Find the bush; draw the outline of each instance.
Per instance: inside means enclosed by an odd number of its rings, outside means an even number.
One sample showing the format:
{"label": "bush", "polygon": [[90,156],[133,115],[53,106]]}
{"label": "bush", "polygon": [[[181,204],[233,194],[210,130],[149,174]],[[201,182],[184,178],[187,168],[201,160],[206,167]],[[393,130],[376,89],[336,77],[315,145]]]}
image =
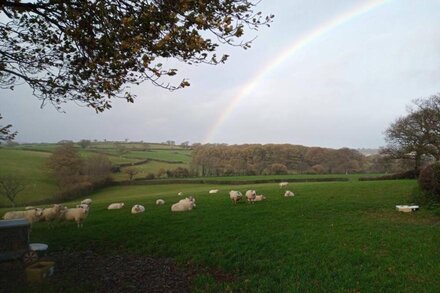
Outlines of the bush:
{"label": "bush", "polygon": [[418,178],[419,185],[424,194],[431,199],[437,202],[440,202],[440,163],[439,162],[426,166],[420,173],[419,180]]}
{"label": "bush", "polygon": [[397,173],[386,175],[375,177],[361,177],[357,180],[362,181],[367,181],[386,180],[392,180],[411,179],[416,179],[418,175],[418,172],[414,170],[408,170],[410,171],[400,172],[402,173]]}

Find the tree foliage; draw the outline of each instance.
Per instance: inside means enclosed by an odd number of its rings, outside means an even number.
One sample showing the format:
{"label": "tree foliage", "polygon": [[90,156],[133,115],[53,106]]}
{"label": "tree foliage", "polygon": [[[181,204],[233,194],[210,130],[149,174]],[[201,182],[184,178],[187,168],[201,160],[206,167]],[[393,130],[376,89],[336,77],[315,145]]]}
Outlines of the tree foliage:
{"label": "tree foliage", "polygon": [[289,171],[300,173],[349,173],[362,171],[365,160],[364,156],[355,150],[344,148],[338,150],[322,148],[283,144],[279,145],[274,144],[262,145],[235,145],[231,146],[207,144],[208,145],[193,145],[192,159],[191,164],[194,173],[204,176],[247,175],[256,175],[267,174],[265,175],[285,174]]}
{"label": "tree foliage", "polygon": [[440,95],[435,95],[425,99],[419,99],[414,101],[415,106],[409,108],[406,116],[400,117],[388,127],[385,133],[385,139],[388,145],[381,152],[395,158],[405,159],[414,161],[414,169],[419,171],[423,159],[427,157],[433,158],[440,160]]}
{"label": "tree foliage", "polygon": [[33,94],[41,100],[42,104],[51,103],[58,108],[66,101],[75,101],[101,112],[111,107],[111,99],[122,98],[130,102],[135,98],[128,89],[129,85],[149,81],[158,86],[172,90],[188,86],[188,80],[171,83],[162,79],[176,75],[178,69],[166,67],[162,64],[163,60],[170,58],[189,64],[200,63],[216,64],[225,62],[228,55],[216,56],[220,43],[248,49],[251,41],[243,41],[243,35],[247,29],[255,30],[264,25],[268,25],[274,16],[265,16],[254,10],[258,1],[240,0],[159,0],[118,1],[114,0],[90,1],[42,0],[30,1],[6,0],[0,2],[1,15],[0,28],[0,87],[13,89],[19,82],[25,82],[32,88]]}
{"label": "tree foliage", "polygon": [[[10,141],[14,139],[17,134],[17,132],[14,132],[11,130],[12,126],[13,125],[9,124],[4,126],[2,125],[0,125],[0,145],[2,141]],[[0,121],[2,118],[1,113],[0,115]]]}
{"label": "tree foliage", "polygon": [[48,159],[48,165],[54,174],[55,180],[60,190],[58,197],[65,199],[71,198],[82,195],[93,190],[95,188],[105,185],[111,180],[110,176],[112,167],[111,163],[107,157],[102,155],[95,155],[85,159],[82,158],[79,153],[74,147],[72,143],[67,143],[57,147]]}

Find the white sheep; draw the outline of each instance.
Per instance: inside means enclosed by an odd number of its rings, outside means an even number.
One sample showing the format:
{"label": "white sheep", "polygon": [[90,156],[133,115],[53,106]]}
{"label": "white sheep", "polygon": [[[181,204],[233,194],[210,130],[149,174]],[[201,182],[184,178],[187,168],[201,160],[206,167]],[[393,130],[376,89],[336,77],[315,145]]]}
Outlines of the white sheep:
{"label": "white sheep", "polygon": [[164,205],[165,203],[166,202],[162,199],[157,199],[156,201],[156,205]]}
{"label": "white sheep", "polygon": [[229,192],[230,198],[235,204],[242,199],[242,193],[239,191],[232,190]]}
{"label": "white sheep", "polygon": [[248,202],[252,202],[252,204],[254,200],[256,195],[256,191],[254,190],[247,190],[245,194],[246,197]]}
{"label": "white sheep", "polygon": [[287,188],[287,187],[289,183],[287,182],[280,182],[279,185],[280,188]]}
{"label": "white sheep", "polygon": [[267,198],[263,195],[256,195],[254,201],[262,201],[266,199]]}
{"label": "white sheep", "polygon": [[209,193],[209,194],[213,194],[218,193],[219,190],[217,189],[212,189],[214,190],[210,190]]}
{"label": "white sheep", "polygon": [[78,228],[82,227],[83,225],[82,220],[83,222],[86,218],[88,214],[88,210],[81,208],[68,208],[65,212],[63,218],[68,221],[70,220],[74,220],[77,224]]}
{"label": "white sheep", "polygon": [[92,202],[92,199],[88,198],[83,200],[82,199],[81,204],[84,204],[90,206]]}
{"label": "white sheep", "polygon": [[195,206],[195,202],[192,200],[188,198],[181,200],[177,203],[173,204],[171,207],[171,211],[174,212],[179,212],[188,211],[192,210]]}
{"label": "white sheep", "polygon": [[35,222],[39,221],[42,215],[42,210],[40,209],[28,209],[30,210],[20,211],[12,211],[6,212],[4,216],[3,215],[3,219],[7,220],[14,219],[19,219],[23,218],[28,220],[28,221],[31,225]]}
{"label": "white sheep", "polygon": [[75,206],[77,207],[75,208],[82,208],[87,210],[88,212],[90,208],[91,207],[87,204],[80,204]]}
{"label": "white sheep", "polygon": [[179,196],[183,196],[183,192],[178,192],[177,196],[178,195]]}
{"label": "white sheep", "polygon": [[141,205],[136,204],[136,205],[133,206],[131,210],[131,213],[134,214],[141,213],[145,211],[145,207]]}
{"label": "white sheep", "polygon": [[286,197],[293,197],[294,195],[294,193],[292,191],[288,190],[287,189],[284,195]]}
{"label": "white sheep", "polygon": [[191,202],[193,206],[194,209],[196,206],[196,199],[194,197],[190,196],[189,198],[186,198],[179,201],[179,203],[184,202]]}
{"label": "white sheep", "polygon": [[54,204],[53,207],[47,208],[44,209],[42,213],[42,219],[49,222],[54,220],[60,217],[63,208],[62,205],[56,204]]}
{"label": "white sheep", "polygon": [[124,203],[113,203],[109,205],[107,209],[109,210],[120,209],[124,207]]}

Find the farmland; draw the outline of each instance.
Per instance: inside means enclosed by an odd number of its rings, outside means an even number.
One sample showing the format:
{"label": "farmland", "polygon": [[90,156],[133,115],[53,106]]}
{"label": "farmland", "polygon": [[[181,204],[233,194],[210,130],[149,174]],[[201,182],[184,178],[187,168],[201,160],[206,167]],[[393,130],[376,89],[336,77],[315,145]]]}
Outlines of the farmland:
{"label": "farmland", "polygon": [[[336,291],[375,292],[380,291],[439,292],[440,256],[440,209],[423,207],[418,212],[408,214],[395,212],[395,204],[411,204],[411,194],[417,185],[415,180],[359,181],[360,175],[315,175],[292,174],[288,175],[189,178],[186,184],[161,184],[160,180],[151,185],[141,181],[136,184],[121,184],[100,189],[88,195],[94,202],[82,229],[78,229],[74,222],[57,222],[51,230],[45,222],[34,223],[30,241],[47,243],[51,252],[76,251],[93,251],[103,258],[122,254],[171,259],[184,271],[191,270],[190,287],[194,292],[217,292],[234,291],[259,292]],[[57,188],[45,163],[53,149],[50,145],[0,148],[1,172],[12,172],[25,177],[31,184],[18,198],[18,204],[23,206],[33,201],[49,200]],[[140,176],[165,168],[188,166],[190,151],[153,147],[141,151],[141,144],[122,154],[106,143],[85,149],[78,148],[82,156],[88,156],[98,152],[111,158],[114,163],[135,162],[146,158],[154,160],[132,167],[140,169]],[[256,189],[258,194],[265,194],[268,200],[252,204],[240,202],[234,206],[227,195],[231,189],[238,190]],[[171,204],[179,200],[178,192],[197,198],[197,207],[190,212],[174,214],[170,210]],[[290,182],[288,188],[296,193],[294,197],[286,198],[276,182],[258,183],[258,180],[285,180],[330,179],[335,177],[345,181],[329,182]],[[61,281],[22,289],[58,291],[63,288],[76,285],[77,275],[72,271]],[[93,291],[99,289],[99,283],[86,281],[81,284],[83,290]],[[131,215],[130,210],[133,204],[143,204],[146,208],[145,213]],[[112,202],[125,202],[125,209],[109,211],[105,208]],[[115,180],[127,180],[124,173],[114,173]],[[156,206],[154,201],[160,197],[166,201],[165,206]],[[80,199],[62,203],[72,208]],[[209,189],[219,189],[219,194],[209,195]],[[0,214],[13,209],[5,207],[0,209]],[[196,185],[196,179],[210,182]]]}

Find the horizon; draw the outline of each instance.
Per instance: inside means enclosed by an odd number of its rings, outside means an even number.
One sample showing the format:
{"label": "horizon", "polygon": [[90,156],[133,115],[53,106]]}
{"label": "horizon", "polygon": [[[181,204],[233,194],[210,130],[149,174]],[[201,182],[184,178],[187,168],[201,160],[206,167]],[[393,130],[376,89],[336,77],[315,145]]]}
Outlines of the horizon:
{"label": "horizon", "polygon": [[[114,99],[111,109],[97,115],[93,110],[70,102],[62,105],[64,113],[59,112],[50,104],[40,109],[41,102],[34,97],[26,85],[17,86],[14,91],[0,90],[0,106],[4,124],[13,124],[13,131],[18,131],[16,142],[56,142],[66,138],[75,141],[82,139],[148,141],[163,141],[167,140],[234,144],[255,143],[284,143],[332,148],[378,148],[385,145],[383,131],[405,112],[412,100],[429,96],[440,92],[438,81],[440,77],[440,27],[436,13],[440,8],[440,1],[419,2],[407,1],[322,1],[311,3],[304,1],[263,1],[256,8],[266,14],[276,14],[271,27],[244,35],[249,39],[256,37],[251,48],[245,51],[221,46],[219,52],[229,54],[230,58],[225,64],[214,66],[203,65],[187,66],[170,59],[163,62],[168,66],[179,68],[178,78],[189,78],[192,87],[172,92],[157,88],[147,82],[130,88],[138,97],[133,104]],[[295,49],[297,44],[302,44],[300,50]]]}

